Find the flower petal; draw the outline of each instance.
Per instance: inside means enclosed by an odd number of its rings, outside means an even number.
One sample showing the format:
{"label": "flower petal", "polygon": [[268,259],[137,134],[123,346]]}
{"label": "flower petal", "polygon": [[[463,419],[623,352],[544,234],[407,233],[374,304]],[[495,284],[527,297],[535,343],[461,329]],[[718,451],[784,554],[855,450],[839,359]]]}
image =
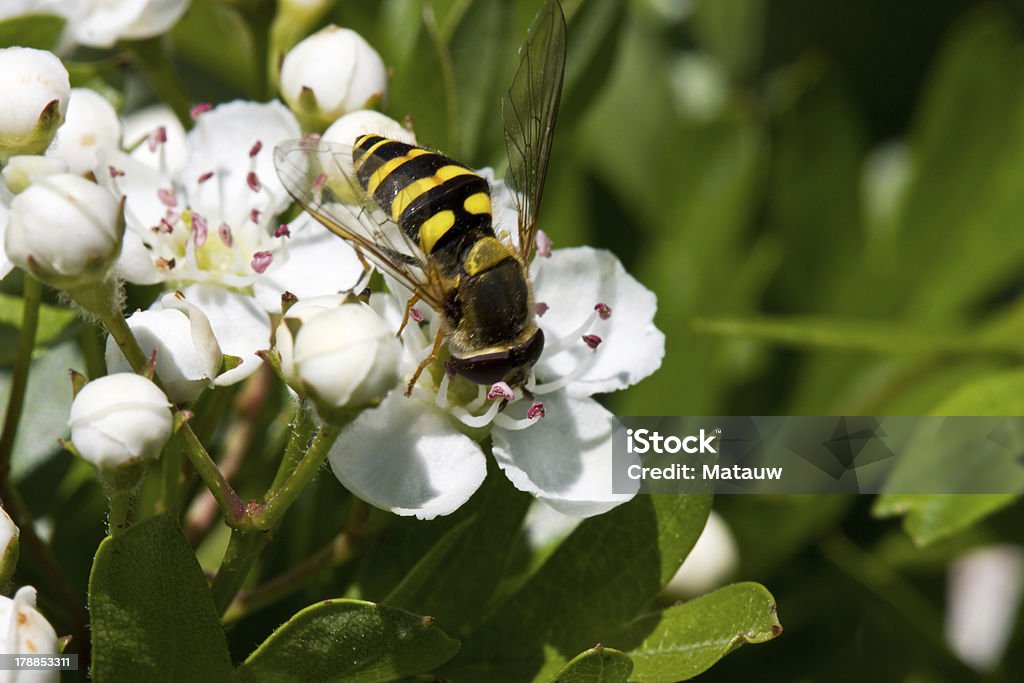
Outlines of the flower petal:
{"label": "flower petal", "polygon": [[[253,207],[268,215],[279,214],[291,201],[277,177],[272,160],[274,146],[282,141],[301,136],[300,127],[292,114],[281,102],[258,103],[243,101],[236,101],[220,105],[200,116],[188,137],[190,156],[180,175],[181,182],[191,188],[190,205],[204,215],[219,216],[233,225],[244,223]],[[249,171],[255,172],[261,188],[257,194],[250,188]],[[197,179],[211,170],[216,174],[216,180],[197,185]],[[249,155],[257,142],[262,144],[254,159]]]}
{"label": "flower petal", "polygon": [[636,493],[618,494],[612,492],[612,438],[614,423],[613,415],[591,398],[571,398],[560,392],[545,398],[546,416],[530,427],[520,430],[509,430],[496,426],[492,429],[493,453],[499,465],[516,487],[531,494],[560,512],[577,517],[588,517],[603,513],[631,499]]}
{"label": "flower petal", "polygon": [[536,260],[534,266],[539,268],[535,282],[535,300],[547,304],[549,310],[537,320],[545,334],[550,349],[556,341],[573,334],[593,312],[595,304],[604,303],[612,309],[609,320],[598,319],[584,332],[597,334],[601,339],[600,346],[593,352],[582,340],[566,339],[568,347],[559,353],[543,356],[537,366],[537,375],[543,381],[549,381],[568,374],[582,362],[591,363],[580,376],[565,389],[572,396],[586,396],[623,389],[652,374],[661,364],[664,354],[664,335],[652,322],[657,305],[655,295],[627,273],[618,258],[608,251],[580,247],[555,250],[550,258]]}
{"label": "flower petal", "polygon": [[[154,169],[159,169],[172,174],[181,169],[187,158],[186,131],[169,106],[159,104],[135,112],[123,118],[123,129],[122,140],[124,148],[131,149],[131,156],[142,163]],[[166,141],[151,149],[146,140],[160,128],[163,128]]]}
{"label": "flower petal", "polygon": [[[12,262],[8,259],[4,250],[4,242],[7,224],[9,219],[9,210],[2,204],[0,204],[0,280],[6,277],[14,267]],[[0,192],[2,192],[2,183],[0,183]]]}
{"label": "flower petal", "polygon": [[280,312],[282,293],[287,290],[301,299],[346,291],[355,285],[363,270],[355,251],[343,240],[331,233],[305,214],[297,219],[289,226],[292,233],[291,238],[278,238],[284,240],[280,247],[274,251],[274,262],[254,284],[254,295],[266,311]]}
{"label": "flower petal", "polygon": [[210,284],[197,284],[186,288],[183,292],[186,298],[206,315],[224,354],[238,357],[242,361],[238,366],[218,376],[215,380],[215,385],[222,386],[234,384],[244,379],[257,370],[262,362],[255,352],[269,348],[271,327],[269,316],[260,308],[252,297],[241,294]]}
{"label": "flower petal", "polygon": [[334,474],[353,494],[377,507],[402,515],[428,519],[454,512],[476,491],[486,476],[486,461],[478,445],[471,439],[455,430],[446,414],[430,403],[404,397],[401,391],[393,391],[377,408],[364,411],[342,434],[330,452],[329,459]]}

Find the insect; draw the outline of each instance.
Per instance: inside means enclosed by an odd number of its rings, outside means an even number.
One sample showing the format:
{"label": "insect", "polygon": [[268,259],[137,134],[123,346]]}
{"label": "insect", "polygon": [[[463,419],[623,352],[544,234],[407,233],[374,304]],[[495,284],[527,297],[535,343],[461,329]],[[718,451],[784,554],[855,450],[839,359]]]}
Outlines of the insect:
{"label": "insect", "polygon": [[327,228],[350,243],[358,253],[413,292],[405,307],[404,327],[416,302],[422,301],[442,317],[430,355],[421,364],[407,386],[408,396],[421,372],[435,359],[446,341],[450,355],[449,367],[458,375],[483,386],[505,381],[512,388],[524,386],[545,345],[543,333],[534,321],[534,302],[528,266],[535,244],[537,221],[563,80],[565,57],[565,20],[558,0],[546,0],[530,27],[510,89],[502,100],[501,111],[509,163],[507,178],[518,206],[518,243],[496,236],[492,220],[490,187],[486,179],[467,166],[430,149],[371,134],[363,135],[346,145],[309,138],[279,145],[275,152],[275,166],[286,189],[299,204]]}

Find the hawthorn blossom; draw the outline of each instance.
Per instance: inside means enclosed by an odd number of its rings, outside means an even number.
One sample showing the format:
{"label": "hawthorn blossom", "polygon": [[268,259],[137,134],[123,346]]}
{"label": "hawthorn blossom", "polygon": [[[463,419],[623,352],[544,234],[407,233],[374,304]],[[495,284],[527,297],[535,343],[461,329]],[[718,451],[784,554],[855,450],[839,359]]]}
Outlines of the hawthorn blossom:
{"label": "hawthorn blossom", "polygon": [[158,148],[168,142],[167,128],[159,124],[142,143],[153,153],[143,161],[122,151],[109,154],[98,178],[126,199],[124,245],[118,266],[120,275],[130,283],[161,284],[179,290],[206,315],[224,354],[239,357],[240,364],[215,378],[218,385],[232,384],[250,375],[261,364],[255,353],[270,346],[270,313],[280,311],[280,296],[286,289],[300,297],[341,291],[353,286],[363,270],[351,247],[319,226],[306,213],[283,227],[278,217],[292,202],[278,180],[271,159],[273,147],[281,141],[299,136],[299,126],[291,112],[279,102],[259,103],[236,101],[198,112],[195,127],[186,135],[187,159],[175,172],[167,169],[168,156],[161,156]]}
{"label": "hawthorn blossom", "polygon": [[[439,362],[421,374],[410,398],[393,391],[379,407],[363,412],[337,440],[329,458],[338,479],[362,500],[396,513],[427,519],[453,512],[480,486],[486,474],[485,450],[479,444],[489,433],[496,462],[513,484],[560,512],[580,518],[600,514],[630,499],[633,494],[612,493],[612,451],[613,415],[591,397],[595,394],[623,389],[654,373],[664,356],[664,336],[654,325],[655,295],[630,276],[612,253],[587,247],[553,250],[549,258],[537,257],[531,268],[539,314],[536,321],[545,334],[546,346],[526,387],[532,396],[506,386],[478,387],[459,377],[451,378]],[[423,324],[408,323],[402,335],[406,377],[410,376],[420,360],[428,354],[440,321],[430,310],[415,309]],[[515,215],[504,183],[492,183],[498,235],[514,235]],[[406,295],[373,294],[369,303],[398,328],[404,307]]]}

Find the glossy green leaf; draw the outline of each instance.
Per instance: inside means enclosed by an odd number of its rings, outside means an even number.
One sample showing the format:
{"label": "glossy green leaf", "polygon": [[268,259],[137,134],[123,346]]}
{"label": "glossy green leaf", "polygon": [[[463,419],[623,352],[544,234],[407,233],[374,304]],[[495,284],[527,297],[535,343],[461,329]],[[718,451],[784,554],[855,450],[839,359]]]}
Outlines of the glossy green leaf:
{"label": "glossy green leaf", "polygon": [[89,584],[89,606],[91,615],[93,678],[98,683],[125,681],[172,681],[182,683],[225,680],[232,669],[223,631],[205,578],[173,515],[162,515],[139,522],[118,536],[105,538],[96,555]]}
{"label": "glossy green leaf", "polygon": [[470,624],[481,620],[501,579],[532,497],[515,489],[497,469],[492,467],[483,487],[474,496],[471,504],[475,511],[464,521],[453,527],[437,541],[383,603],[433,617],[439,626],[460,637],[469,630]]}
{"label": "glossy green leaf", "polygon": [[[934,482],[934,486],[949,489],[969,476],[973,479],[981,477],[1000,488],[1024,490],[1024,475],[1017,460],[1020,451],[990,440],[984,440],[978,447],[986,451],[973,453],[969,462],[981,472],[966,471],[964,458],[954,442],[940,438],[937,443],[933,440],[924,441],[925,445],[911,443],[886,484],[886,492],[876,500],[873,511],[879,517],[905,515],[905,529],[918,544],[925,545],[963,529],[994,512],[1016,501],[1018,496],[1008,493],[961,495],[919,492],[923,482]],[[934,408],[933,415],[1024,415],[1024,370],[991,375],[961,387]],[[928,439],[931,434],[920,434],[920,440]]]}
{"label": "glossy green leaf", "polygon": [[633,679],[647,683],[670,683],[691,678],[705,671],[723,657],[744,644],[767,642],[783,632],[776,615],[776,604],[772,595],[760,584],[747,582],[729,585],[696,599],[638,619],[613,643],[643,640],[627,651],[634,664]]}
{"label": "glossy green leaf", "polygon": [[55,47],[65,26],[65,18],[56,15],[39,13],[41,14],[24,14],[0,20],[0,48],[14,46],[29,47],[39,49],[50,50]]}
{"label": "glossy green leaf", "polygon": [[620,651],[602,646],[597,646],[576,656],[560,671],[551,679],[548,683],[626,683],[633,669],[633,665],[629,657]]}
{"label": "glossy green leaf", "polygon": [[711,495],[676,495],[670,496],[642,496],[605,514],[585,520],[550,556],[545,564],[510,597],[465,642],[463,652],[440,673],[453,680],[521,681],[552,676],[579,652],[598,643],[616,644],[611,638],[668,582],[696,542],[710,509]]}
{"label": "glossy green leaf", "polygon": [[260,645],[238,670],[240,680],[264,683],[303,683],[307,681],[359,683],[380,682],[429,672],[452,657],[459,650],[459,643],[434,626],[431,619],[395,609],[357,600],[327,600],[301,610]]}

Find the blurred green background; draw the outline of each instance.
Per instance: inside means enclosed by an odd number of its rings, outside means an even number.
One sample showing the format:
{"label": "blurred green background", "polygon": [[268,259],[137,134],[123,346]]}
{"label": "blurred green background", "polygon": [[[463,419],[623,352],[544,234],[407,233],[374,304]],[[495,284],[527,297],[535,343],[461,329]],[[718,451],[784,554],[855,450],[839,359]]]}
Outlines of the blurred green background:
{"label": "blurred green background", "polygon": [[[1024,414],[1024,2],[924,2],[752,0],[564,0],[570,21],[567,78],[541,220],[556,247],[580,244],[608,247],[659,297],[658,325],[667,335],[667,355],[659,373],[606,402],[616,412],[635,415]],[[710,681],[1014,681],[1024,679],[1024,629],[1019,618],[1002,662],[991,672],[974,672],[956,659],[943,640],[948,564],[972,548],[994,543],[1024,544],[1023,512],[1017,496],[719,497],[714,503],[737,537],[741,561],[732,579],[763,582],[777,598],[784,635],[768,644],[741,648],[701,677]],[[516,63],[515,51],[538,4],[535,0],[386,0],[338,3],[323,19],[360,30],[394,70],[387,114],[412,118],[420,142],[477,166],[505,164],[498,102]],[[273,98],[267,42],[275,12],[270,0],[195,0],[182,23],[149,54],[172,59],[188,102]],[[21,483],[38,516],[57,519],[55,546],[74,584],[84,586],[88,569],[82,562],[103,536],[104,498],[88,472],[57,456],[28,471]],[[321,476],[291,519],[266,567],[286,566],[334,533],[316,503],[345,496],[334,479]],[[125,112],[155,99],[151,81],[113,60],[72,70],[76,83],[121,88]],[[326,594],[327,581],[232,631],[232,647],[242,654],[296,608]],[[75,353],[43,357],[55,374],[85,362]],[[45,416],[25,432],[48,434]],[[331,581],[344,586],[352,577],[345,568]],[[66,417],[67,404],[54,406],[58,426]],[[134,293],[140,306],[156,292]],[[17,279],[9,278],[3,290],[17,292]]]}

